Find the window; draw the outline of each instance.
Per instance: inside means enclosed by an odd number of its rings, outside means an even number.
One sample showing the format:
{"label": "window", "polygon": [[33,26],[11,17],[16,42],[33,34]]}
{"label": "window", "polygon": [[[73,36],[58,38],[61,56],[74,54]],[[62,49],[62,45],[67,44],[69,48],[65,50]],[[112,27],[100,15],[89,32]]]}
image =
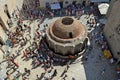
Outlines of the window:
{"label": "window", "polygon": [[73,36],[72,32],[69,32],[69,37],[72,38],[73,38]]}

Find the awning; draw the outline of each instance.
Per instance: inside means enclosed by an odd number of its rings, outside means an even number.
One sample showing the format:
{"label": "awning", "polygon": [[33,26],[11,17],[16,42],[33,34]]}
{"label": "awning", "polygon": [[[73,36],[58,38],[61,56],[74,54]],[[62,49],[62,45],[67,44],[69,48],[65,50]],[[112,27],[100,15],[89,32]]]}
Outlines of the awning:
{"label": "awning", "polygon": [[106,15],[109,7],[109,4],[105,3],[101,3],[103,4],[98,5],[99,10],[102,15]]}
{"label": "awning", "polygon": [[109,2],[109,0],[90,0],[90,2]]}
{"label": "awning", "polygon": [[55,3],[50,5],[51,9],[60,9],[61,8],[59,3]]}

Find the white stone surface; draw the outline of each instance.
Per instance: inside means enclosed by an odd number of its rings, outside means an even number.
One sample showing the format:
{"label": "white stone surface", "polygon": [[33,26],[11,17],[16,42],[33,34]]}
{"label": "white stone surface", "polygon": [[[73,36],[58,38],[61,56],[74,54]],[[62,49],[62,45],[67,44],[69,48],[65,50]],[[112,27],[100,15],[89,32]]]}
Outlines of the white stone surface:
{"label": "white stone surface", "polygon": [[[76,61],[76,63],[71,64],[69,69],[67,73],[66,72],[67,76],[66,80],[72,80],[72,76],[73,78],[74,76],[75,80],[117,80],[116,77],[116,73],[114,64],[110,64],[108,60],[106,59],[105,58],[99,47],[97,47],[94,40],[95,40],[94,38],[91,42],[91,46],[92,44],[93,46],[94,47],[92,51],[87,53],[88,59],[88,61],[86,62],[81,61],[80,59]],[[16,58],[15,61],[16,62],[18,63],[20,67],[18,68],[23,72],[25,67],[28,67],[26,68],[30,69],[32,68],[31,63],[32,60],[31,59],[27,61],[23,61],[23,58],[20,58],[23,56],[23,52],[21,50],[20,54],[22,54]],[[35,69],[31,70],[31,74],[29,78],[29,80],[36,80],[36,76],[38,73],[39,77],[43,71],[44,73],[44,69],[40,66]],[[59,66],[54,66],[54,68],[56,68],[58,73],[56,77],[52,79],[55,80],[62,80],[62,76],[61,78],[60,76],[66,67],[67,66],[61,66],[57,65]],[[42,24],[39,26],[41,26],[40,30],[43,30],[44,29],[43,25],[47,23],[49,25],[57,19],[60,17],[56,17],[51,19],[46,18]],[[30,25],[32,29],[31,30],[31,34],[30,34],[33,38],[35,30],[37,26],[37,24],[40,22],[35,21],[34,20],[32,24],[30,24]],[[2,71],[0,71],[0,74],[4,76],[6,71],[6,63],[4,63],[1,65],[0,66],[2,66]],[[87,19],[83,18],[87,15],[83,15],[80,19],[81,22],[85,25],[86,25]],[[14,54],[16,49],[18,49],[18,47],[16,47],[10,50],[11,54]],[[105,68],[106,70],[104,75],[101,75],[102,68]],[[28,41],[26,46],[24,46],[24,49],[28,47],[30,45]],[[96,32],[97,30],[98,29],[94,30],[96,28],[94,28],[89,32]],[[98,55],[101,55],[102,56],[102,60],[99,60]],[[18,0],[18,4],[17,2],[18,5],[19,1],[21,1],[23,0]],[[15,73],[10,76],[14,77],[13,76]],[[21,76],[19,80],[23,80],[21,78]],[[26,21],[23,22],[27,24],[29,23],[26,23]],[[25,36],[26,32],[25,34],[22,36]],[[33,41],[31,38],[31,42]],[[6,50],[9,48],[5,48]],[[16,22],[15,20],[14,25]],[[23,2],[20,3],[21,4]],[[47,73],[46,75],[48,75]]]}

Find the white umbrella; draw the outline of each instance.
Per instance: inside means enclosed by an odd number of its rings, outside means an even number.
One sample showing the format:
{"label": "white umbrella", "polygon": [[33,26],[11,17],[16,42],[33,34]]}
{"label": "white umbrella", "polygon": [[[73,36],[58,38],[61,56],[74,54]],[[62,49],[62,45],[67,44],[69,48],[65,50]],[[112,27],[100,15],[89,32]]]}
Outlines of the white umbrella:
{"label": "white umbrella", "polygon": [[102,15],[106,15],[109,7],[109,4],[105,3],[100,4],[98,6],[99,10]]}

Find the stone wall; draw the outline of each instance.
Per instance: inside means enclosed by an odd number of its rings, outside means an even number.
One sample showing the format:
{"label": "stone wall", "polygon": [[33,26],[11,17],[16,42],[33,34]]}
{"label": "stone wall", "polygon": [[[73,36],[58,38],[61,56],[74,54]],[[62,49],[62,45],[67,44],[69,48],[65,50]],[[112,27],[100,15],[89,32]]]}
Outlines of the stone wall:
{"label": "stone wall", "polygon": [[118,0],[116,1],[110,5],[111,7],[109,11],[108,21],[105,26],[104,31],[105,36],[108,42],[112,52],[115,58],[118,58],[116,59],[120,58],[120,0]]}

